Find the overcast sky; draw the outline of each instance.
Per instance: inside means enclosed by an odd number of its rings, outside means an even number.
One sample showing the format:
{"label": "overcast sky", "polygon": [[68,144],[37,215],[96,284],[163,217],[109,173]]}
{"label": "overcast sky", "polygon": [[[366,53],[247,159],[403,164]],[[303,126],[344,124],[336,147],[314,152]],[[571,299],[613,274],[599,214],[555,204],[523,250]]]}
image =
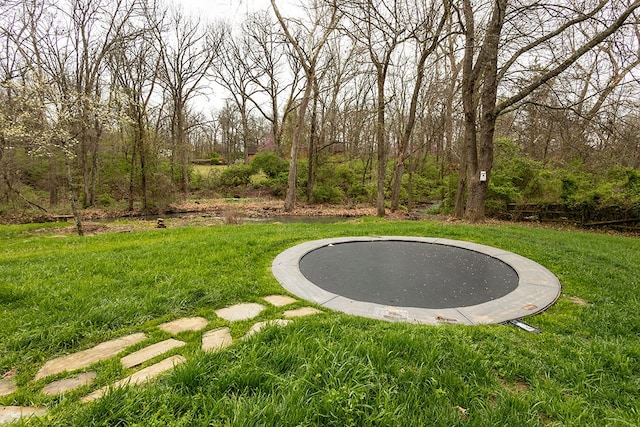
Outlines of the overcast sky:
{"label": "overcast sky", "polygon": [[[185,10],[198,14],[206,15],[210,19],[221,19],[231,21],[241,21],[245,15],[259,10],[270,8],[270,0],[171,0],[175,2],[182,4]],[[277,4],[284,14],[294,1],[291,0],[277,0]]]}
{"label": "overcast sky", "polygon": [[[232,23],[239,24],[244,20],[245,16],[259,10],[270,9],[270,0],[167,0],[167,2],[173,2],[181,5],[187,13],[191,13],[203,19],[214,20],[220,19]],[[211,111],[220,109],[224,104],[224,98],[229,96],[224,90],[214,83],[210,83],[209,86],[213,93],[207,90],[207,95],[203,95],[197,96],[194,100],[194,107],[196,111],[201,111],[208,115]],[[283,15],[287,16],[296,9],[295,4],[299,4],[299,0],[277,0],[276,3]]]}

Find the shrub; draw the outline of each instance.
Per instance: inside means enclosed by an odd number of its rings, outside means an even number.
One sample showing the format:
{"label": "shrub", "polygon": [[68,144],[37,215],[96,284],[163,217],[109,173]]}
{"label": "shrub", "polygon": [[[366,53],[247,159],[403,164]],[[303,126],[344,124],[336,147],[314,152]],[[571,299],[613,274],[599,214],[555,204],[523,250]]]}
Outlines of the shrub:
{"label": "shrub", "polygon": [[250,165],[238,164],[227,167],[220,175],[219,180],[220,186],[229,188],[232,187],[245,186],[249,184],[251,176],[253,173],[253,169]]}
{"label": "shrub", "polygon": [[356,203],[370,203],[374,201],[375,189],[372,185],[364,185],[361,183],[355,183],[349,187],[346,193],[347,197]]}
{"label": "shrub", "polygon": [[563,202],[567,203],[573,200],[578,188],[577,182],[575,178],[570,176],[562,178],[561,185],[561,189],[560,198]]}
{"label": "shrub", "polygon": [[288,184],[288,172],[283,172],[276,177],[268,181],[268,184],[271,194],[276,197],[281,197],[286,195],[287,188]]}
{"label": "shrub", "polygon": [[320,184],[315,187],[313,194],[313,202],[318,203],[339,203],[343,201],[344,197],[344,193],[342,189],[331,185],[324,184]]}
{"label": "shrub", "polygon": [[215,153],[212,153],[210,158],[212,166],[213,165],[220,165],[224,163],[224,159],[222,157],[219,153],[213,152]]}
{"label": "shrub", "polygon": [[111,195],[107,194],[103,194],[99,196],[97,201],[99,205],[103,207],[107,207],[112,206],[116,202],[114,198]]}
{"label": "shrub", "polygon": [[270,178],[275,178],[279,175],[288,171],[288,162],[277,155],[276,153],[268,151],[261,151],[251,160],[251,166],[255,172],[262,171]]}
{"label": "shrub", "polygon": [[493,199],[501,200],[505,204],[505,208],[507,203],[513,203],[517,201],[520,197],[520,193],[516,187],[509,181],[499,184],[492,182],[491,181],[489,185],[488,198]]}

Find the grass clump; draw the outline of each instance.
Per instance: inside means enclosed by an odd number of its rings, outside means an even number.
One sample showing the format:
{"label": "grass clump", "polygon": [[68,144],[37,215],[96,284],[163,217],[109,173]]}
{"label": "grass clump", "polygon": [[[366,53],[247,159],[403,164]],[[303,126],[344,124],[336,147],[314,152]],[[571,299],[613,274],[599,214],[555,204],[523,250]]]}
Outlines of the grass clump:
{"label": "grass clump", "polygon": [[[637,238],[515,226],[473,226],[410,222],[361,221],[335,224],[243,224],[236,227],[196,227],[84,237],[57,237],[56,231],[34,233],[35,226],[0,226],[0,374],[16,368],[19,393],[0,398],[0,405],[42,404],[50,408],[46,425],[381,425],[638,425],[640,416],[637,410],[640,372],[640,304],[637,297],[640,273],[640,253]],[[167,338],[155,328],[159,323],[185,316],[202,316],[212,321],[207,330],[229,324],[215,316],[215,310],[238,302],[262,302],[262,296],[284,292],[270,273],[270,263],[279,252],[302,241],[352,235],[401,235],[432,236],[471,241],[510,250],[542,264],[560,277],[564,294],[551,309],[526,321],[544,331],[536,336],[504,325],[435,327],[381,322],[330,312],[297,320],[285,327],[268,327],[247,340],[240,340],[254,321],[230,324],[235,344],[213,355],[198,350],[202,332],[179,335],[188,345],[178,350],[188,361],[149,386],[120,389],[91,404],[81,404],[77,393],[54,398],[44,397],[31,379],[46,360],[133,332],[145,331],[153,342]],[[96,388],[110,383],[120,371],[109,360],[95,367],[99,372]],[[279,318],[284,308],[269,307],[255,321]]]}

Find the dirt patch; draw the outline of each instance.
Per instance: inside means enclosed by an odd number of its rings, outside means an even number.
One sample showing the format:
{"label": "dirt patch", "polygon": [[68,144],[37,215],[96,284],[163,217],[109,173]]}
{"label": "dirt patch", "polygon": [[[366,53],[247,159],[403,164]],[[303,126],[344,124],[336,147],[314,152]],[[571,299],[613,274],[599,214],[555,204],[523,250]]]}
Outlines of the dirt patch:
{"label": "dirt patch", "polygon": [[377,214],[375,208],[368,206],[356,206],[346,207],[338,205],[319,205],[297,204],[292,211],[285,211],[283,202],[279,200],[267,199],[219,199],[175,204],[169,207],[168,213],[206,213],[223,217],[229,212],[233,212],[237,216],[248,218],[265,218],[285,216],[315,217],[332,216],[350,217],[373,216]]}
{"label": "dirt patch", "polygon": [[592,304],[582,298],[576,296],[572,296],[568,298],[568,299],[573,303],[580,306],[591,306]]}
{"label": "dirt patch", "polygon": [[[167,209],[161,213],[150,214],[134,210],[126,212],[94,208],[83,210],[81,214],[82,219],[86,221],[125,218],[157,218],[173,216],[184,214],[200,214],[204,216],[224,218],[229,213],[246,218],[265,218],[289,216],[294,217],[350,217],[377,216],[376,208],[368,205],[354,205],[346,206],[342,205],[312,204],[298,203],[293,210],[285,211],[283,201],[276,199],[255,199],[243,198],[241,199],[213,199],[181,202],[169,205]],[[402,211],[391,212],[387,210],[386,217],[390,219],[421,219],[422,215],[416,211],[412,212]]]}
{"label": "dirt patch", "polygon": [[[274,199],[212,199],[185,202],[171,205],[165,212],[151,215],[136,211],[121,212],[114,210],[88,209],[81,212],[83,231],[85,235],[94,235],[108,233],[123,233],[153,229],[158,227],[158,220],[167,227],[200,226],[214,226],[239,224],[248,219],[265,219],[285,217],[333,217],[356,218],[376,215],[375,208],[367,206],[311,205],[299,204],[291,212],[284,211],[284,202]],[[61,223],[59,227],[49,227],[36,230],[30,233],[53,235],[61,237],[77,234],[76,224],[68,225],[74,219],[65,217],[66,224]],[[416,215],[399,212],[386,215],[390,219],[418,219]]]}
{"label": "dirt patch", "polygon": [[[81,211],[83,230],[86,235],[109,233],[123,233],[156,228],[158,219],[162,219],[166,227],[195,226],[217,226],[227,224],[238,224],[250,219],[275,219],[287,217],[310,218],[332,217],[339,218],[377,217],[376,207],[368,205],[338,205],[298,203],[292,211],[285,211],[283,200],[268,198],[228,198],[226,199],[201,199],[172,204],[162,212],[151,214],[140,211],[123,211],[115,209],[92,208]],[[393,221],[424,220],[461,223],[467,222],[444,215],[437,216],[424,214],[424,208],[418,207],[410,213],[405,210],[393,212],[387,210],[385,219]],[[49,227],[35,231],[34,233],[51,235],[66,236],[77,234],[75,226],[71,215],[63,214],[32,222],[53,222],[60,221],[60,227]],[[487,220],[486,224],[497,224],[496,220]]]}
{"label": "dirt patch", "polygon": [[499,382],[501,386],[502,387],[514,393],[521,393],[529,391],[529,387],[528,384],[518,380],[512,383],[508,382],[502,378],[498,377]]}

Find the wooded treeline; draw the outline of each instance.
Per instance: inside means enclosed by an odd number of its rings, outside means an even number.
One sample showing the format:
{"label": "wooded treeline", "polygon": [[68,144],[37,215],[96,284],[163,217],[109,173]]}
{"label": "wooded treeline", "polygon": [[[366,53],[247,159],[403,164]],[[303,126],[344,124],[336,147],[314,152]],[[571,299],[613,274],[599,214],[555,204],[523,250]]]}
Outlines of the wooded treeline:
{"label": "wooded treeline", "polygon": [[[190,163],[195,159],[222,158],[229,163],[246,162],[255,150],[271,151],[288,160],[284,209],[291,209],[302,196],[311,202],[323,167],[340,164],[349,169],[356,163],[363,173],[359,185],[368,188],[380,215],[411,200],[414,180],[429,170],[446,190],[454,215],[476,221],[484,219],[488,196],[525,185],[523,171],[571,167],[575,175],[615,171],[628,179],[620,185],[636,188],[640,158],[640,89],[637,78],[640,55],[639,0],[592,0],[547,2],[520,0],[303,0],[298,10],[284,10],[277,0],[271,0],[271,9],[245,16],[241,27],[188,14],[174,5],[156,0],[7,0],[0,2],[0,185],[3,205],[16,207],[25,204],[45,209],[41,193],[46,190],[51,207],[61,202],[63,192],[86,208],[111,200],[126,201],[129,209],[152,210],[195,189]],[[202,110],[204,96],[223,100],[215,111]],[[572,177],[557,181],[570,187]],[[509,166],[513,176],[504,177]]]}

